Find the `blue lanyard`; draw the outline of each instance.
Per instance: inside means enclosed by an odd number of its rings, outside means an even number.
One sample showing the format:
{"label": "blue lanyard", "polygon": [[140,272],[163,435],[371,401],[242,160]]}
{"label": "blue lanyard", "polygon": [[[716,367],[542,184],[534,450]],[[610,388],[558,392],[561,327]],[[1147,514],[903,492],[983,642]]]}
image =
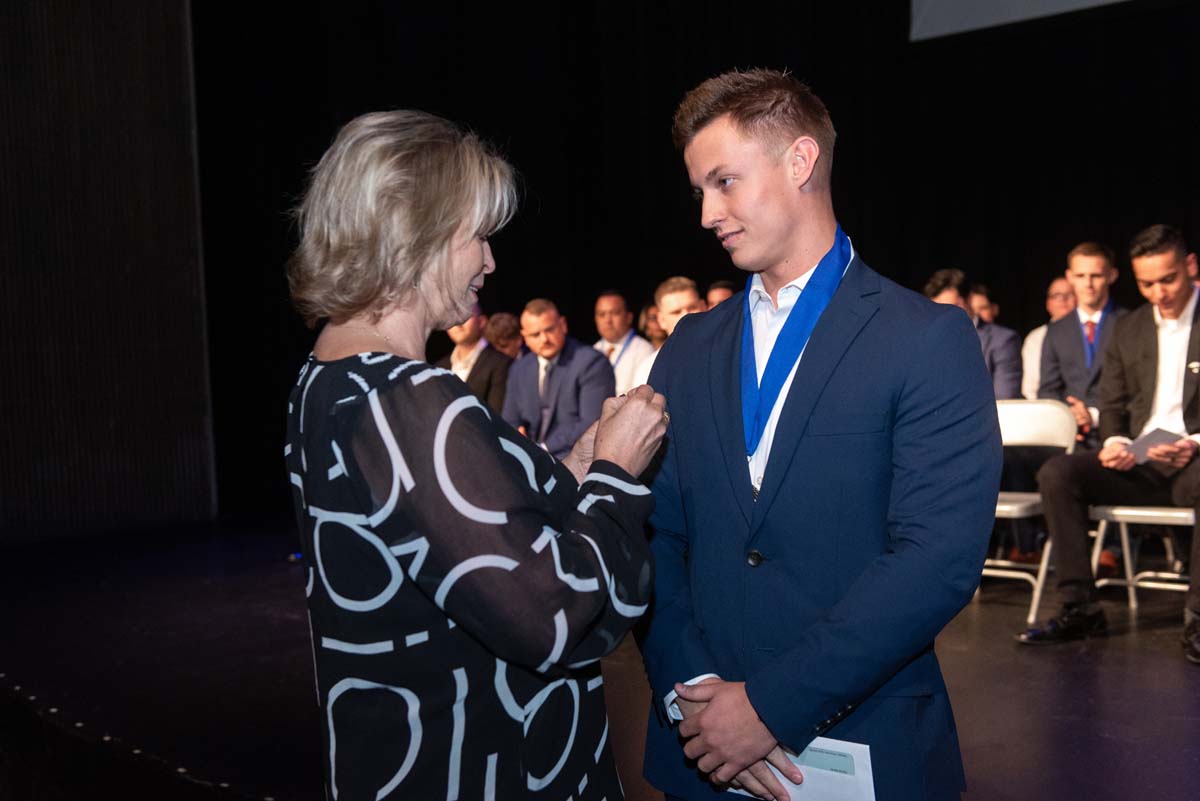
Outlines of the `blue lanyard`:
{"label": "blue lanyard", "polygon": [[626,337],[623,343],[615,361],[612,364],[614,371],[627,350],[628,346],[635,335],[635,331],[631,328]]}
{"label": "blue lanyard", "polygon": [[741,395],[743,424],[747,457],[754,454],[785,382],[808,341],[820,317],[836,291],[851,255],[850,241],[838,225],[833,246],[820,261],[789,314],[770,354],[760,385],[757,372],[750,298],[753,275],[748,278],[744,299],[744,317],[741,354]]}

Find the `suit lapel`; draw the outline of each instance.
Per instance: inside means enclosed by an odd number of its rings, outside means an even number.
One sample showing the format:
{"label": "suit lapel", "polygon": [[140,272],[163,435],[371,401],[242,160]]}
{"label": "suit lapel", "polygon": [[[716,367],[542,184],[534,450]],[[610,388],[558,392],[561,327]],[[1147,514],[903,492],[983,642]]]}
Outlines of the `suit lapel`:
{"label": "suit lapel", "polygon": [[[1186,411],[1191,400],[1195,396],[1200,379],[1197,374],[1200,370],[1200,325],[1197,325],[1197,321],[1200,317],[1200,302],[1198,302],[1193,315],[1189,338],[1184,376],[1182,407]],[[1197,366],[1196,372],[1192,368],[1193,364]],[[1193,291],[1197,291],[1194,287]]]}
{"label": "suit lapel", "polygon": [[[1097,381],[1103,362],[1103,355],[1115,323],[1116,314],[1115,309],[1104,314],[1101,320],[1101,324],[1097,333],[1097,341],[1096,350],[1092,365],[1088,370],[1088,386],[1092,385]],[[1082,349],[1083,336],[1082,332],[1078,338]],[[1078,323],[1077,314],[1075,318]]]}
{"label": "suit lapel", "polygon": [[[759,496],[753,507],[751,526],[751,539],[760,526],[781,486],[815,405],[834,371],[851,343],[878,309],[879,277],[868,270],[856,254],[829,306],[822,314],[802,355],[780,416]],[[748,477],[744,463],[741,472]]]}
{"label": "suit lapel", "polygon": [[726,323],[714,338],[715,346],[709,363],[710,398],[720,446],[724,457],[726,472],[739,509],[747,523],[751,521],[753,498],[746,453],[740,394],[741,342],[744,313],[743,293],[738,293],[728,301],[737,304],[738,313],[728,315]]}

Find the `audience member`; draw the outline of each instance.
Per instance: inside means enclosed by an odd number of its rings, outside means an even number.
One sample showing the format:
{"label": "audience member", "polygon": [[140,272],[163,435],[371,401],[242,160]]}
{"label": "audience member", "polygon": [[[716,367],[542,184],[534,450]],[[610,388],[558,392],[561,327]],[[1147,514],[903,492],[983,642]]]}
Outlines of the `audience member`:
{"label": "audience member", "polygon": [[615,392],[623,395],[635,385],[633,381],[641,362],[653,354],[656,349],[632,329],[633,316],[622,293],[616,290],[605,290],[597,298],[594,310],[595,324],[600,338],[594,345],[595,349],[604,355],[612,366],[615,376]]}
{"label": "audience member", "polygon": [[651,303],[644,306],[639,314],[638,329],[642,336],[647,339],[656,350],[660,349],[668,336],[658,322],[657,307]]}
{"label": "audience member", "polygon": [[[672,333],[679,320],[691,313],[707,311],[706,301],[700,296],[697,285],[692,279],[682,276],[674,276],[665,280],[656,288],[654,297],[658,322],[667,337]],[[635,379],[635,385],[647,384],[658,350],[642,361]]]}
{"label": "audience member", "polygon": [[599,418],[603,401],[616,393],[612,368],[600,353],[567,335],[567,322],[552,301],[538,298],[527,302],[520,319],[522,335],[529,352],[515,361],[510,368],[503,412],[504,419],[558,458],[565,457],[582,434]]}
{"label": "audience member", "polygon": [[710,284],[706,293],[705,300],[708,308],[711,309],[732,296],[739,288],[735,282],[727,280],[719,280]]}
{"label": "audience member", "polygon": [[973,284],[967,296],[967,306],[970,314],[990,324],[994,324],[999,314],[999,305],[995,303],[990,290],[985,284]]}
{"label": "audience member", "polygon": [[971,316],[978,333],[986,365],[992,377],[996,399],[1016,399],[1020,397],[1021,370],[1021,359],[1018,335],[1014,330],[987,322],[971,312],[967,304],[967,286],[964,273],[956,269],[943,269],[934,273],[925,286],[924,294],[934,302],[959,306]]}
{"label": "audience member", "polygon": [[1097,242],[1083,242],[1069,252],[1066,280],[1070,283],[1077,303],[1075,312],[1049,325],[1043,346],[1038,397],[1057,399],[1070,405],[1079,426],[1080,437],[1095,449],[1099,444],[1094,433],[1099,419],[1097,391],[1101,377],[1104,353],[1116,321],[1127,312],[1111,301],[1110,288],[1118,276],[1111,249]]}
{"label": "audience member", "polygon": [[[1041,353],[1047,330],[1049,324],[1043,324],[1031,330],[1024,340],[1021,351],[1023,369],[1021,390],[1024,398],[1032,400],[1037,398],[1040,384]],[[1070,284],[1063,276],[1053,279],[1047,290],[1045,307],[1052,323],[1075,309],[1075,296]]]}
{"label": "audience member", "polygon": [[[1200,350],[1200,326],[1195,325],[1197,293],[1191,280],[1197,264],[1178,229],[1156,224],[1138,234],[1129,247],[1134,279],[1148,303],[1115,322],[1107,350],[1099,388],[1101,451],[1058,456],[1048,461],[1038,474],[1045,514],[1053,541],[1058,584],[1064,603],[1055,617],[1017,636],[1025,644],[1060,643],[1106,632],[1106,618],[1095,599],[1095,585],[1089,562],[1089,504],[1138,504],[1200,507],[1200,460],[1195,458],[1200,444],[1200,364],[1194,357]],[[1200,665],[1200,582],[1192,582],[1186,596],[1183,645],[1187,659]],[[1130,448],[1133,439],[1158,429],[1178,433],[1177,441],[1151,447],[1142,463]],[[1200,564],[1200,536],[1193,531],[1191,565]]]}
{"label": "audience member", "polygon": [[499,312],[490,316],[484,328],[484,336],[488,341],[491,347],[513,359],[520,357],[522,342],[519,323],[515,315],[505,312]]}
{"label": "audience member", "polygon": [[464,322],[446,329],[448,336],[456,345],[451,353],[438,362],[436,366],[449,369],[468,386],[472,393],[497,413],[503,409],[508,371],[512,358],[490,346],[483,334],[488,318],[476,302],[472,315]]}

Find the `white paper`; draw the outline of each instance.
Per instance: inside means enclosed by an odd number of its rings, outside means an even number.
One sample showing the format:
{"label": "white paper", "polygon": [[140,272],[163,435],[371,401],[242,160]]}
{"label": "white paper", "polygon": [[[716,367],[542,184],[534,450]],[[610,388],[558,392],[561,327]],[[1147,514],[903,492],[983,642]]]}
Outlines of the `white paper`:
{"label": "white paper", "polygon": [[[772,766],[771,769],[794,801],[875,801],[869,745],[821,737],[817,737],[800,755],[787,754],[792,762],[801,768],[805,781],[799,785],[793,784]],[[750,793],[743,790],[731,791],[753,797]]]}
{"label": "white paper", "polygon": [[1128,446],[1129,452],[1133,453],[1138,464],[1144,464],[1148,459],[1147,451],[1154,446],[1164,444],[1173,444],[1184,436],[1159,428],[1151,431],[1141,436]]}

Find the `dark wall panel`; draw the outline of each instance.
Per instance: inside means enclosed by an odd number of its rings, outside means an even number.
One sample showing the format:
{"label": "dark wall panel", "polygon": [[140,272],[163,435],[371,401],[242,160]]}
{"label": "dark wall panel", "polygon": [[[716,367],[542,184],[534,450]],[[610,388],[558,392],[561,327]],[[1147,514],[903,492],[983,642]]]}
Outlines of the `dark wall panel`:
{"label": "dark wall panel", "polygon": [[57,2],[6,2],[0,10],[0,253],[3,275],[0,309],[0,541],[50,531],[83,532],[133,524],[209,519],[215,507],[196,176],[188,2]]}

